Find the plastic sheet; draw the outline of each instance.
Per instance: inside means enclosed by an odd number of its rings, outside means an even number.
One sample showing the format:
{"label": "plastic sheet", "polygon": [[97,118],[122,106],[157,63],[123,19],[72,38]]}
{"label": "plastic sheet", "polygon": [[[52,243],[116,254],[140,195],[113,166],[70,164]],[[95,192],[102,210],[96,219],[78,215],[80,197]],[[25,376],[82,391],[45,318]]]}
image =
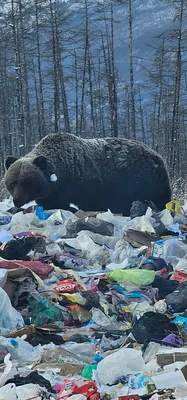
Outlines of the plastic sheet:
{"label": "plastic sheet", "polygon": [[109,318],[107,317],[106,316],[102,311],[93,307],[92,310],[92,319],[97,325],[104,326],[109,325],[111,323]]}
{"label": "plastic sheet", "polygon": [[13,384],[9,384],[7,385],[3,386],[5,387],[0,388],[0,399],[3,400],[18,400],[17,394],[16,391],[16,386]]}
{"label": "plastic sheet", "polygon": [[82,359],[83,360],[87,362],[88,360],[88,362],[92,360],[93,356],[95,353],[95,345],[90,343],[76,343],[68,341],[65,345],[62,345],[62,349],[63,348],[71,353],[75,355],[79,355]]}
{"label": "plastic sheet", "polygon": [[11,234],[5,230],[2,229],[0,232],[0,242],[2,243],[6,243],[13,239],[13,238],[12,234]]}
{"label": "plastic sheet", "polygon": [[5,291],[0,287],[0,329],[6,330],[8,331],[15,330],[24,326],[24,322],[22,317],[20,313],[15,309],[13,308],[9,298]]}
{"label": "plastic sheet", "polygon": [[142,355],[141,351],[136,350],[132,349],[124,348],[108,356],[104,359],[98,364],[98,375],[101,380],[104,384],[113,384],[118,377],[123,376],[130,374],[134,372],[142,372],[145,368],[145,364]]}
{"label": "plastic sheet", "polygon": [[167,263],[171,263],[173,267],[176,267],[178,263],[182,258],[186,259],[187,257],[187,244],[183,243],[184,242],[175,239],[171,239],[166,241],[165,242],[163,248],[163,256],[165,260]]}
{"label": "plastic sheet", "polygon": [[0,339],[0,347],[1,351],[3,350],[7,350],[9,354],[10,353],[12,361],[13,360],[19,361],[23,364],[27,364],[30,362],[36,362],[40,360],[41,356],[41,353],[40,348],[41,347],[35,348],[23,339],[19,337],[15,339],[11,339],[5,338],[1,336]]}
{"label": "plastic sheet", "polygon": [[64,240],[66,244],[80,250],[84,251],[86,256],[90,259],[98,257],[99,255],[102,251],[101,247],[95,244],[92,239],[88,236],[86,232],[82,231],[80,232],[79,232],[76,239],[66,239]]}
{"label": "plastic sheet", "polygon": [[0,287],[1,287],[3,288],[7,280],[8,272],[6,269],[0,269]]}

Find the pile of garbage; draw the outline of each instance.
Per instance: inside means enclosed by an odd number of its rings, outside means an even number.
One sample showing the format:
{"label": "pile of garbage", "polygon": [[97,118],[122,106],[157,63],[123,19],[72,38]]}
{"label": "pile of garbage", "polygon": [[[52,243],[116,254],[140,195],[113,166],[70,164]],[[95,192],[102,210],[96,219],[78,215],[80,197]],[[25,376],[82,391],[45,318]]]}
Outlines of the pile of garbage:
{"label": "pile of garbage", "polygon": [[86,212],[79,210],[73,214],[69,211],[59,210],[44,211],[42,207],[32,205],[19,211],[6,202],[0,204],[0,400],[87,400],[134,400],[143,399],[160,400],[169,399],[186,400],[187,390],[187,213],[186,206],[175,200],[167,204],[165,209],[160,213],[152,202],[133,202],[129,218],[109,212]]}

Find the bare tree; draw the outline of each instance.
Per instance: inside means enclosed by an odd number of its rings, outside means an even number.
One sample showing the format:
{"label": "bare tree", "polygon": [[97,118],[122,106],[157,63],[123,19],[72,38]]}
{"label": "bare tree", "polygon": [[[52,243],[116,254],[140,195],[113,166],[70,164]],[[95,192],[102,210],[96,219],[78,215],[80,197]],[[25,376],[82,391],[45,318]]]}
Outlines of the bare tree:
{"label": "bare tree", "polygon": [[176,66],[176,70],[174,90],[173,113],[172,118],[171,143],[171,152],[170,169],[173,176],[179,175],[180,171],[180,155],[179,151],[180,131],[180,113],[179,115],[181,84],[182,62],[182,53],[181,49],[182,35],[183,17],[184,9],[184,0],[180,0],[178,12],[179,25],[177,35],[178,40],[177,47]]}
{"label": "bare tree", "polygon": [[129,20],[129,64],[130,84],[130,91],[129,95],[130,107],[130,136],[134,139],[136,139],[136,117],[135,108],[134,89],[134,79],[133,60],[133,26],[132,19],[133,21],[132,10],[132,4],[133,0],[128,0]]}
{"label": "bare tree", "polygon": [[[44,111],[45,107],[44,105],[43,84],[42,70],[41,59],[41,55],[40,34],[39,24],[38,7],[38,0],[34,0],[35,10],[36,30],[36,35],[37,55],[37,66],[39,82],[39,93],[36,93],[37,99],[36,98],[37,103],[38,123],[39,134],[40,140],[45,133],[45,116]],[[34,70],[35,89],[37,92],[36,76]]]}

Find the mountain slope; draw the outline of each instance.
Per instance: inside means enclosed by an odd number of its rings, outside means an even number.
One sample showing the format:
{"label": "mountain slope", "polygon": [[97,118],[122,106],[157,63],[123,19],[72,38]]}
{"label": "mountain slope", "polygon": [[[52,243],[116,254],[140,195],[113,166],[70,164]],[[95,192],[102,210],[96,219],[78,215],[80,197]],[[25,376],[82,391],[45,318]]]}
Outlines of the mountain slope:
{"label": "mountain slope", "polygon": [[[142,80],[142,73],[141,68],[142,58],[150,60],[154,50],[149,45],[153,46],[158,41],[154,38],[158,35],[174,26],[173,20],[175,11],[175,6],[164,1],[160,0],[135,0],[132,5],[133,19],[133,53],[134,57],[135,79],[139,81]],[[120,72],[121,79],[125,81],[128,80],[128,6],[123,4],[116,4],[114,1],[114,21],[116,21],[114,29],[115,37],[115,47],[116,65]],[[74,24],[79,18],[79,13],[85,9],[84,1],[79,1],[68,0],[67,3],[71,10],[74,10]],[[96,3],[92,1],[88,1],[88,9],[94,16],[94,11],[92,11]],[[104,25],[104,21],[98,21],[97,28],[102,28]],[[100,2],[107,11],[106,7],[108,2],[104,0]]]}

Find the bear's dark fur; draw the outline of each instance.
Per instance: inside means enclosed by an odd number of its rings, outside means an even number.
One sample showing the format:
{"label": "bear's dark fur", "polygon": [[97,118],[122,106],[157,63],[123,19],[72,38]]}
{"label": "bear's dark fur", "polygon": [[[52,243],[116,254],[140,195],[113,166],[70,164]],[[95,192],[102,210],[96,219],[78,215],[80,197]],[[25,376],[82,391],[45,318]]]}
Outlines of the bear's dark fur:
{"label": "bear's dark fur", "polygon": [[[161,210],[171,198],[171,192],[168,175],[162,158],[155,152],[140,142],[119,138],[93,139],[84,139],[65,133],[63,134],[52,134],[43,138],[30,153],[17,160],[12,156],[7,157],[5,165],[7,170],[5,177],[6,186],[13,198],[14,204],[19,207],[33,200],[46,209],[54,209],[58,208],[67,209],[72,202],[84,211],[94,210],[103,212],[109,208],[112,212],[127,215],[134,200],[151,200]],[[51,174],[56,174],[57,180],[51,183]]]}

